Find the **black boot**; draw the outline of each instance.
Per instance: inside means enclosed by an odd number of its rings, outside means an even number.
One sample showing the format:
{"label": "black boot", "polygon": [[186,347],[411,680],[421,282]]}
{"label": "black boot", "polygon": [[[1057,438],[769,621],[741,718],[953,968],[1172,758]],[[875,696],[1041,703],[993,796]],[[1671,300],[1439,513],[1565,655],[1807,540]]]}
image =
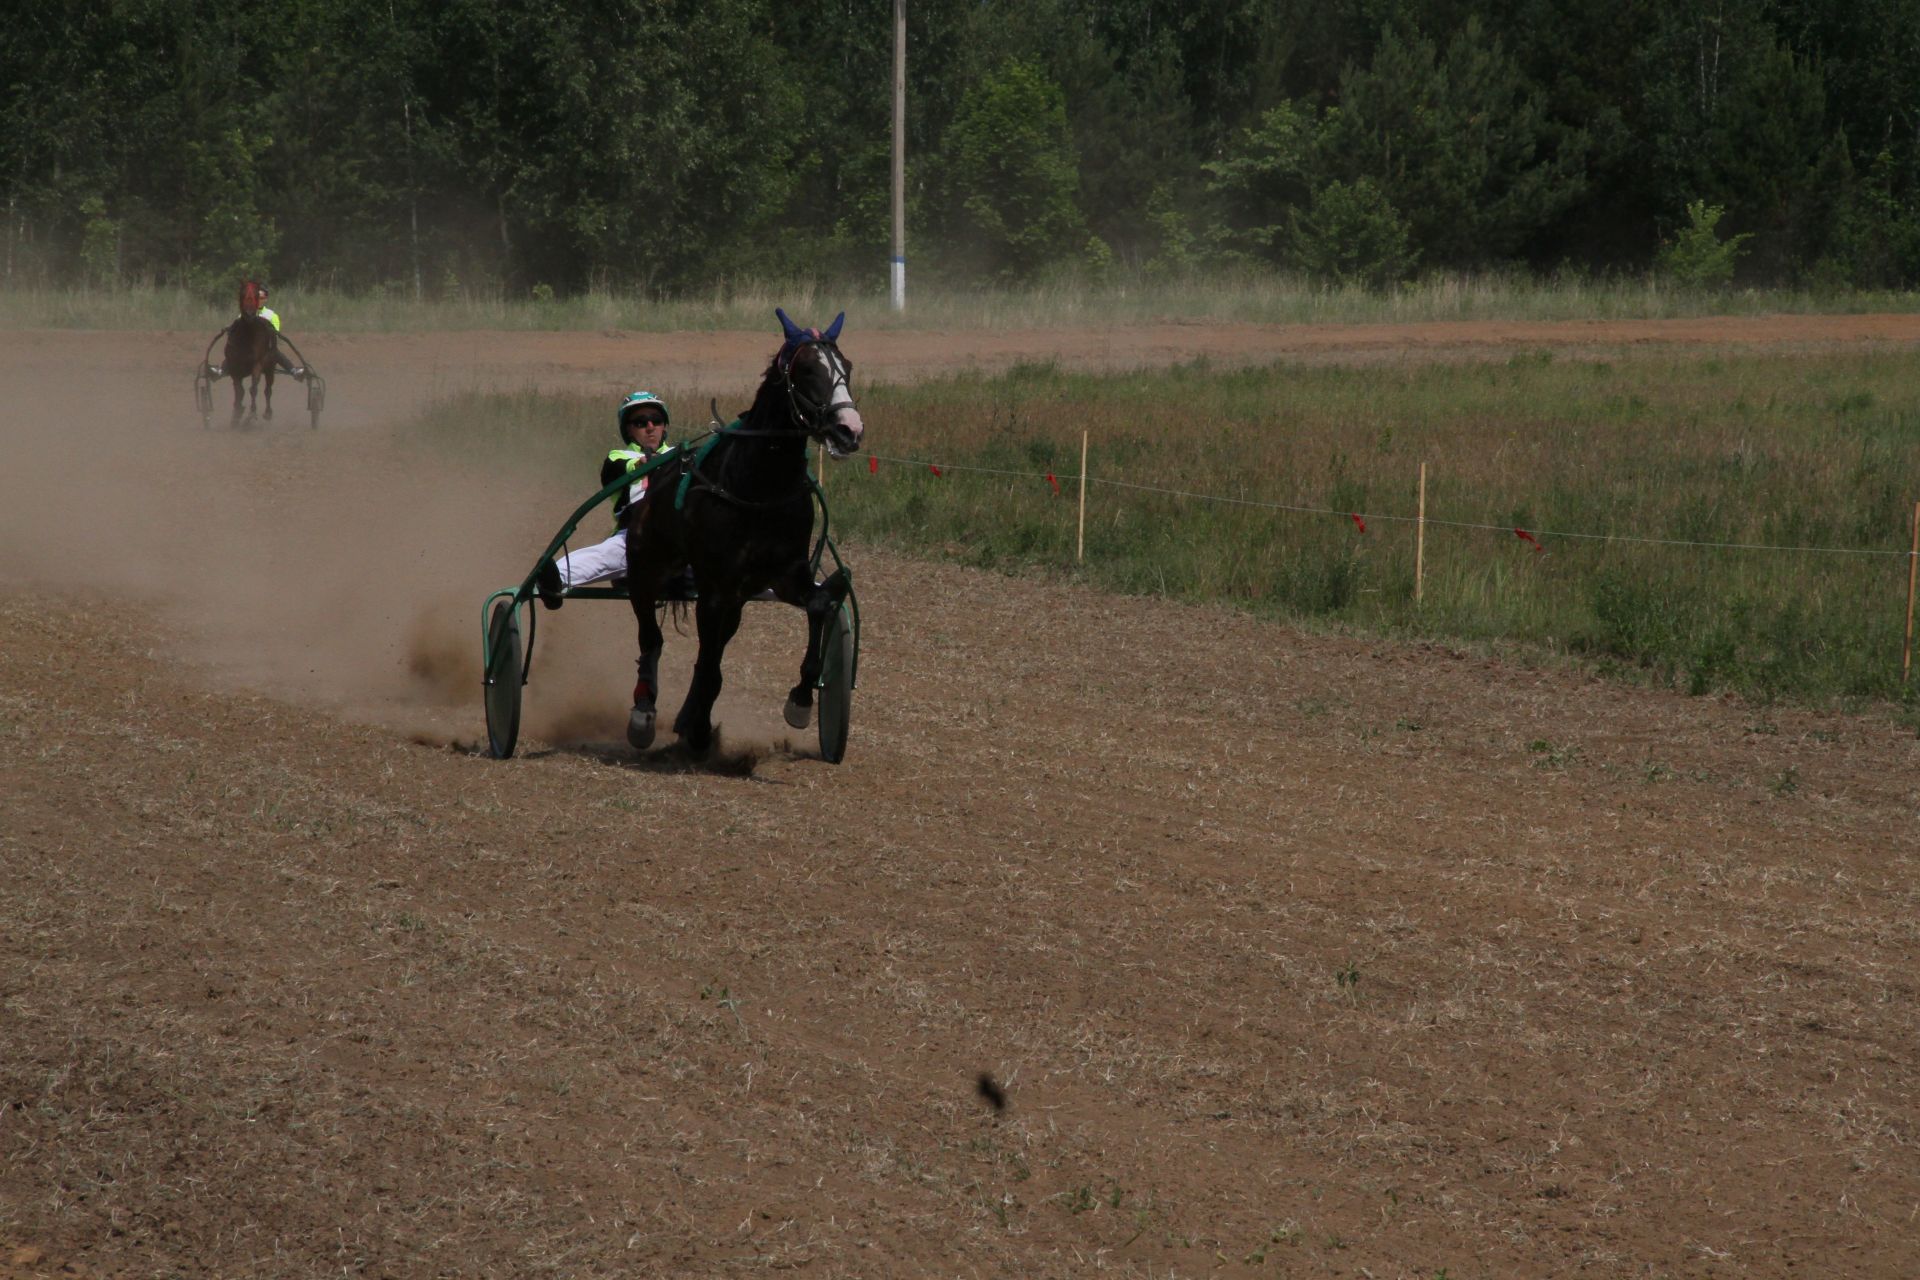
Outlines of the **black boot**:
{"label": "black boot", "polygon": [[543,605],[550,610],[559,609],[563,604],[564,587],[556,563],[550,560],[546,560],[541,563],[536,575],[536,591]]}

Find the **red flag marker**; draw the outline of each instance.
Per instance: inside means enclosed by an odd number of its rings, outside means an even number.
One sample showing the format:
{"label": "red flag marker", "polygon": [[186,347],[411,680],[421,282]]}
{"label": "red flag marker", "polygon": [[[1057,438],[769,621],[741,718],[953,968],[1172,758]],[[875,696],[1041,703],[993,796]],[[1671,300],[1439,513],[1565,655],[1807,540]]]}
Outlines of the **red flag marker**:
{"label": "red flag marker", "polygon": [[938,465],[933,463],[929,463],[929,468],[933,476],[940,478],[943,474],[942,470]]}
{"label": "red flag marker", "polygon": [[1051,487],[1054,494],[1057,497],[1061,495],[1061,491],[1060,486],[1054,474],[1051,471],[1046,474],[1045,478]]}
{"label": "red flag marker", "polygon": [[1517,537],[1530,544],[1536,553],[1544,553],[1544,548],[1533,534],[1524,529],[1516,527],[1514,531]]}
{"label": "red flag marker", "polygon": [[869,455],[869,474],[877,474],[878,468],[878,460],[876,455]]}
{"label": "red flag marker", "polygon": [[1357,527],[1358,531],[1363,535],[1366,531],[1366,525],[1360,514],[1356,513],[1350,513],[1350,518]]}

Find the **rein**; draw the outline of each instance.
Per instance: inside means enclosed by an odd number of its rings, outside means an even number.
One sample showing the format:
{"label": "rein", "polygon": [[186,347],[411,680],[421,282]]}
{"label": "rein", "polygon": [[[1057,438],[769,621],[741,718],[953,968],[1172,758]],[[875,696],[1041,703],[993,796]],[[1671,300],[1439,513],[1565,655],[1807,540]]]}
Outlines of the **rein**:
{"label": "rein", "polygon": [[687,497],[693,492],[707,493],[733,506],[748,509],[770,509],[788,505],[797,500],[810,496],[813,481],[808,477],[805,486],[783,497],[764,501],[749,500],[736,495],[701,469],[708,456],[725,438],[747,436],[789,436],[802,433],[795,430],[763,430],[741,427],[737,418],[735,422],[717,429],[697,453],[688,458],[676,490],[674,504],[676,511],[683,511]]}

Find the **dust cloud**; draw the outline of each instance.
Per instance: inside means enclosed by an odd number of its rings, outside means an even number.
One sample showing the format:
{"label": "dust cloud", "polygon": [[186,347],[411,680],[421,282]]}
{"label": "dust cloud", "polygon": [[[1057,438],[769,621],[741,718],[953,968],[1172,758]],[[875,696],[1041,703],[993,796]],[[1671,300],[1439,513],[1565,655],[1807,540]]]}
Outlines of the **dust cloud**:
{"label": "dust cloud", "polygon": [[[595,480],[595,459],[583,458],[577,477],[527,473],[513,460],[477,456],[454,441],[408,439],[405,426],[429,400],[471,387],[526,387],[528,371],[460,362],[461,335],[441,335],[432,369],[371,359],[363,338],[352,363],[323,335],[303,335],[303,350],[328,373],[328,402],[319,430],[310,429],[299,384],[279,383],[274,422],[228,427],[226,383],[217,388],[214,426],[205,429],[192,404],[190,374],[204,336],[87,334],[0,334],[0,590],[80,595],[109,618],[132,610],[161,619],[178,661],[213,687],[254,691],[447,746],[484,741],[480,693],[481,605],[490,591],[518,584],[549,536]],[[635,655],[634,618],[624,604],[582,601],[537,619],[533,675],[525,695],[524,735],[557,745],[622,739]],[[782,729],[777,712],[798,663],[804,623],[752,618],[728,660],[729,689],[716,713],[741,738],[768,737]],[[670,631],[661,677],[669,716],[683,692],[695,645]],[[631,378],[616,365],[595,375],[545,374],[577,391],[619,387]],[[635,348],[624,363],[643,368],[646,353]],[[735,380],[750,381],[751,359]]]}

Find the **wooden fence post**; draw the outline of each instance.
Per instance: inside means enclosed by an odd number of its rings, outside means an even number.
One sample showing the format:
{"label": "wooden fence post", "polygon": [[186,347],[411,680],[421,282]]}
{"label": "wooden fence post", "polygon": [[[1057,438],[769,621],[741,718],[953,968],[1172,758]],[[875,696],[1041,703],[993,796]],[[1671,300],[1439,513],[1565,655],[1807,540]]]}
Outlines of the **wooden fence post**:
{"label": "wooden fence post", "polygon": [[1419,467],[1418,500],[1416,531],[1415,601],[1417,605],[1423,598],[1424,538],[1426,495],[1427,465],[1423,461]]}
{"label": "wooden fence post", "polygon": [[1076,557],[1077,564],[1084,561],[1084,536],[1087,488],[1088,432],[1083,429],[1083,442],[1080,472],[1078,526]]}
{"label": "wooden fence post", "polygon": [[1914,624],[1916,579],[1920,566],[1920,503],[1916,503],[1912,523],[1912,539],[1909,558],[1909,576],[1904,646],[1903,650],[1902,679],[1903,686],[1908,681],[1911,665]]}

